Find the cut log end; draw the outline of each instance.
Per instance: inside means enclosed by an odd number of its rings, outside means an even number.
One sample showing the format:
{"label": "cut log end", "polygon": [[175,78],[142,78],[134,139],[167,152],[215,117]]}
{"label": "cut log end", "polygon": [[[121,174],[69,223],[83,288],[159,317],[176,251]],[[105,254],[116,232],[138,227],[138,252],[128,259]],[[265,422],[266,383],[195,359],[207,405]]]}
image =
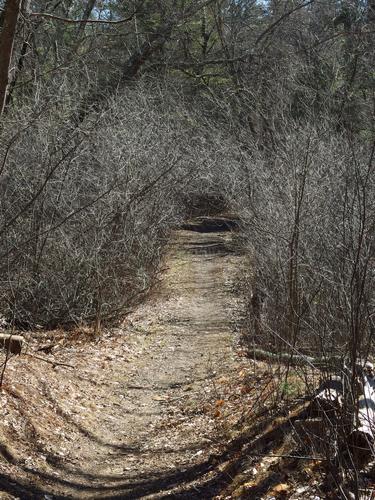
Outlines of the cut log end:
{"label": "cut log end", "polygon": [[4,334],[0,334],[0,348],[4,351],[14,355],[19,355],[21,354],[24,341],[23,337],[18,335]]}

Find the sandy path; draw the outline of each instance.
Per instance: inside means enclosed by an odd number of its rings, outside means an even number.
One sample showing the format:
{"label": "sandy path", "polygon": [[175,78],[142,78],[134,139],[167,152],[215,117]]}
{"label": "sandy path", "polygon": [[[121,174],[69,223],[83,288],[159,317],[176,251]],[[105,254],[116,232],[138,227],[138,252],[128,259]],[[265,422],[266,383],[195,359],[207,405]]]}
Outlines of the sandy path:
{"label": "sandy path", "polygon": [[238,367],[235,328],[241,304],[233,289],[235,278],[243,265],[242,257],[230,252],[231,233],[203,233],[177,230],[172,238],[157,294],[136,310],[120,330],[106,334],[98,343],[77,343],[59,350],[54,356],[75,366],[74,370],[49,365],[25,358],[13,362],[7,375],[7,391],[2,397],[5,414],[5,436],[17,461],[15,465],[4,462],[1,466],[0,482],[5,490],[21,498],[165,498],[211,498],[215,492],[215,474],[211,457],[225,439],[225,433],[215,415],[225,395],[224,382]]}

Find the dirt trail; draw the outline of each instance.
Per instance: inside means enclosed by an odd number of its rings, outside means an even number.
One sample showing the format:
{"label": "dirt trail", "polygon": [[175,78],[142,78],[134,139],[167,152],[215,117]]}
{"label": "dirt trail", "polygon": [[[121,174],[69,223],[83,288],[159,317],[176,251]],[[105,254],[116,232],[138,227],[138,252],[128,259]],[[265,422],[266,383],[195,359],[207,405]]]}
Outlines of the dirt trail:
{"label": "dirt trail", "polygon": [[220,449],[226,432],[217,416],[226,397],[225,383],[242,363],[236,351],[236,325],[241,309],[241,302],[234,291],[235,278],[244,264],[242,257],[231,251],[231,232],[200,232],[181,230],[173,234],[165,261],[158,293],[141,305],[126,321],[122,328],[104,335],[99,342],[85,343],[78,339],[73,345],[57,347],[51,358],[71,364],[75,369],[51,365],[25,357],[11,362],[6,378],[6,391],[0,396],[4,411],[4,436],[15,463],[1,462],[0,481],[3,490],[21,498],[165,498],[211,498],[216,493],[217,479],[211,457]]}

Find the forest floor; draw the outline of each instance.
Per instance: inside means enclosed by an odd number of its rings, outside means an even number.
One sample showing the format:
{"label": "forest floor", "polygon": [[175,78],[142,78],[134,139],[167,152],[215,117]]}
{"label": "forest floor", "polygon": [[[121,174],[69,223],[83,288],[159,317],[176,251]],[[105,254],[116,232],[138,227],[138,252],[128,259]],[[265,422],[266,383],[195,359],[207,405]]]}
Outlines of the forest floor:
{"label": "forest floor", "polygon": [[[252,361],[245,357],[239,345],[239,329],[244,306],[236,284],[246,265],[245,258],[234,250],[232,232],[201,232],[178,229],[172,236],[164,261],[159,283],[150,297],[131,314],[120,328],[104,332],[98,340],[90,339],[84,328],[68,338],[62,331],[29,336],[29,353],[47,359],[49,363],[25,354],[10,360],[0,398],[3,412],[0,440],[0,498],[187,498],[275,498],[279,493],[291,499],[295,483],[286,480],[287,469],[265,474],[281,460],[255,457],[244,459],[243,445],[262,434],[262,445],[251,449],[285,449],[285,425],[281,423],[281,433],[267,430],[267,414],[275,389],[272,369],[263,363]],[[227,490],[240,468],[249,483]],[[253,430],[253,423],[260,415],[265,425],[262,429]],[[301,498],[308,498],[305,488]],[[246,425],[252,430],[244,434]],[[54,363],[65,363],[71,366],[62,366]]]}

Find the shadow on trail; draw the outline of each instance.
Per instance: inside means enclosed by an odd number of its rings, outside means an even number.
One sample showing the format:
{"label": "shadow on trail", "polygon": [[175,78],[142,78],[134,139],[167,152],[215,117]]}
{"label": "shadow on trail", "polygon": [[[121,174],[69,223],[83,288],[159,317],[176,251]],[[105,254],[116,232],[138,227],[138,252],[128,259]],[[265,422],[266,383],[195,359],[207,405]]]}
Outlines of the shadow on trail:
{"label": "shadow on trail", "polygon": [[[257,426],[250,433],[245,434],[234,440],[219,454],[210,456],[206,461],[193,465],[182,470],[147,473],[140,473],[135,476],[115,475],[91,475],[77,468],[73,469],[65,464],[60,464],[56,471],[64,472],[69,479],[64,479],[51,474],[24,466],[21,468],[33,479],[27,483],[14,481],[11,477],[0,473],[0,485],[4,490],[21,498],[38,499],[62,489],[70,493],[64,495],[52,494],[54,499],[77,498],[98,498],[131,500],[154,494],[161,498],[189,499],[212,498],[225,490],[230,484],[238,472],[261,452],[267,452],[270,445],[274,446],[282,442],[292,423],[292,420],[285,419],[283,423],[275,428],[269,425],[272,419],[265,418],[261,425]],[[267,489],[274,480],[278,479],[278,475],[273,474],[253,490],[256,499],[262,491]],[[218,465],[225,462],[230,464],[225,470],[218,470]],[[40,481],[50,487],[41,488],[36,485]],[[174,493],[167,493],[176,488],[180,491]],[[201,481],[198,486],[193,483],[197,480]],[[85,480],[92,481],[89,485]],[[206,474],[210,475],[204,480]]]}
{"label": "shadow on trail", "polygon": [[[64,495],[53,494],[53,498],[75,498],[84,494],[87,498],[95,498],[97,494],[102,498],[108,498],[135,499],[147,495],[159,493],[163,491],[167,491],[191,482],[200,478],[213,468],[212,460],[205,461],[207,462],[192,466],[184,471],[166,472],[151,475],[143,474],[137,475],[137,478],[125,478],[122,476],[115,476],[93,477],[89,475],[86,478],[92,480],[92,484],[88,485],[79,481],[63,479],[41,471],[35,471],[24,466],[23,470],[33,477],[36,484],[40,480],[50,485],[51,489],[47,488],[40,488],[35,484],[19,482],[15,482],[11,478],[4,474],[0,474],[0,486],[9,493],[16,495],[20,498],[40,499],[47,495],[51,495],[51,491],[58,491],[60,486],[72,493]],[[75,474],[85,478],[85,473],[75,470]],[[103,485],[103,480],[111,481],[107,484]],[[94,484],[99,480],[101,484]]]}

